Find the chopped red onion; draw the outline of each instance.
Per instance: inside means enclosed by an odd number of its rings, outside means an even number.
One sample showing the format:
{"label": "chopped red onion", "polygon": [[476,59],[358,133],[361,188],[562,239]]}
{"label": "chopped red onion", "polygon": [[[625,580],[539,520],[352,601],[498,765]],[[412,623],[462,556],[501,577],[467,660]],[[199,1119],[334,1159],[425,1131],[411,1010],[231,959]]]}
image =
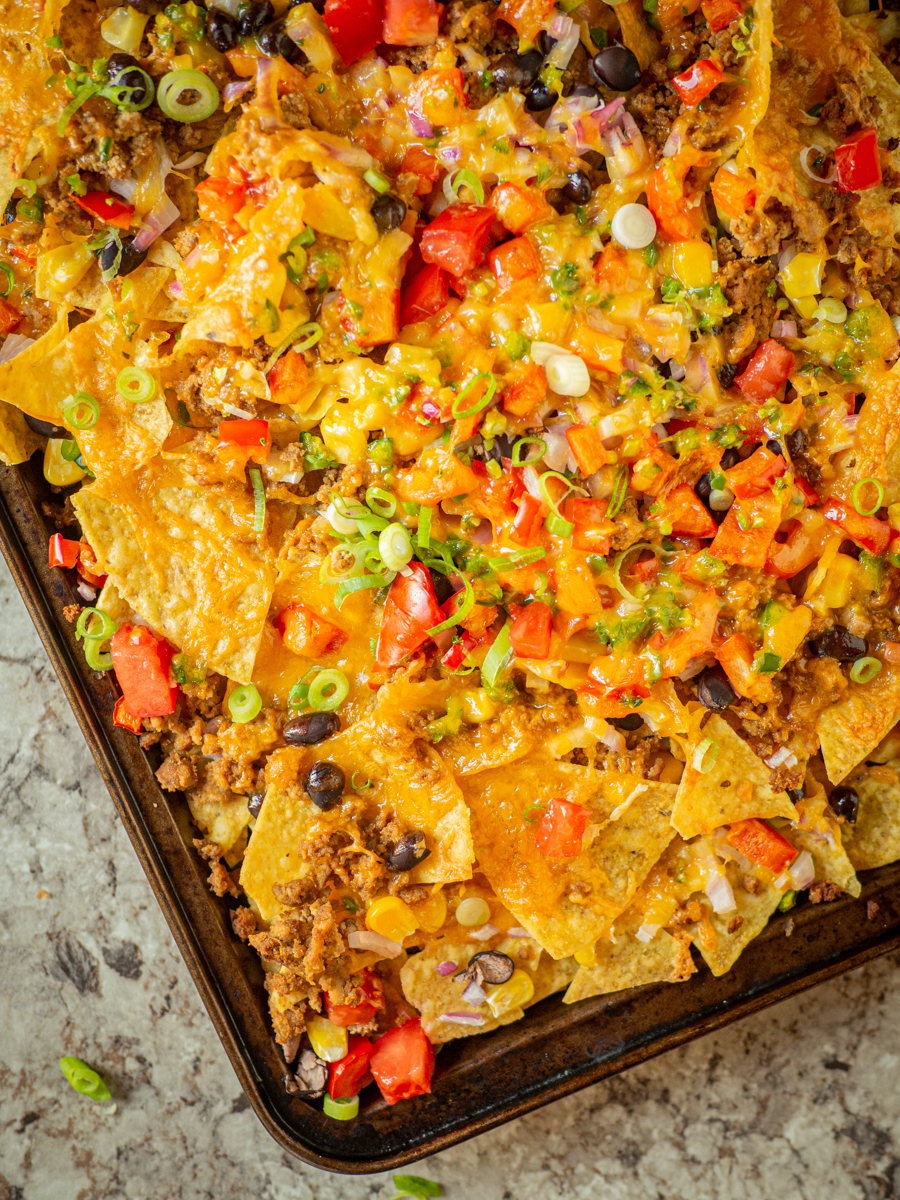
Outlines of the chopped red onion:
{"label": "chopped red onion", "polygon": [[178,163],[174,164],[173,169],[178,170],[186,170],[202,164],[206,161],[207,154],[196,152]]}
{"label": "chopped red onion", "polygon": [[646,944],[651,942],[661,927],[659,924],[651,924],[643,923],[639,928],[635,935],[638,940]]}
{"label": "chopped red onion", "polygon": [[705,355],[701,352],[689,356],[685,364],[685,381],[688,388],[693,391],[699,391],[708,381],[710,377],[709,367]]}
{"label": "chopped red onion", "polygon": [[786,746],[782,746],[771,756],[763,761],[770,767],[774,769],[780,766],[791,755],[791,751]]}
{"label": "chopped red onion", "polygon": [[84,600],[90,604],[97,598],[97,590],[86,582],[82,580],[76,589],[78,593]]}
{"label": "chopped red onion", "polygon": [[236,418],[248,420],[254,419],[254,413],[246,411],[235,405],[225,402],[222,406],[223,411]]}
{"label": "chopped red onion", "polygon": [[173,297],[178,297],[182,295],[184,290],[181,282],[177,280],[172,280],[168,286],[168,292]]}
{"label": "chopped red onion", "polygon": [[557,39],[546,58],[546,63],[551,66],[563,70],[568,66],[580,39],[580,29],[569,16],[560,14],[554,17],[551,27],[551,35]]}
{"label": "chopped red onion", "polygon": [[670,377],[676,381],[682,381],[685,377],[685,368],[681,365],[676,363],[674,359],[671,359],[668,364]]}
{"label": "chopped red onion", "polygon": [[629,356],[623,356],[623,365],[625,369],[630,371],[639,375],[642,364],[634,358]]}
{"label": "chopped red onion", "polygon": [[803,149],[799,155],[800,164],[805,174],[815,182],[823,184],[831,184],[836,178],[836,168],[833,163],[827,176],[816,175],[809,165],[809,156],[814,151],[823,159],[827,158],[829,152],[822,147],[814,144]]}
{"label": "chopped red onion", "polygon": [[348,935],[348,945],[354,949],[371,951],[391,959],[397,957],[403,950],[402,944],[372,931],[366,930],[353,930]]}
{"label": "chopped red onion", "polygon": [[446,977],[454,973],[457,969],[459,963],[449,960],[436,965],[434,969],[437,973],[443,977]]}
{"label": "chopped red onion", "polygon": [[705,892],[711,903],[715,914],[725,914],[733,911],[737,908],[732,888],[727,878],[723,875],[714,875],[707,881]]}
{"label": "chopped red onion", "polygon": [[783,271],[789,264],[797,254],[796,244],[792,239],[785,243],[780,252],[778,258],[778,267],[779,271]]}
{"label": "chopped red onion", "polygon": [[800,891],[809,887],[815,881],[815,866],[813,858],[809,851],[803,850],[788,869],[792,887],[796,891]]}
{"label": "chopped red onion", "polygon": [[254,80],[252,78],[233,81],[227,84],[223,92],[223,98],[226,103],[233,103],[254,86]]}
{"label": "chopped red onion", "polygon": [[130,177],[125,179],[111,179],[109,185],[110,191],[130,203],[138,185],[138,180],[134,177]]}
{"label": "chopped red onion", "polygon": [[796,321],[792,319],[786,320],[776,320],[773,324],[771,330],[771,336],[775,338],[790,338],[797,337],[797,326]]}
{"label": "chopped red onion", "polygon": [[486,1018],[479,1013],[453,1012],[440,1015],[440,1020],[451,1023],[474,1026],[483,1024]]}
{"label": "chopped red onion", "polygon": [[36,339],[31,338],[23,335],[13,333],[8,335],[0,350],[0,365],[11,360],[34,344]]}
{"label": "chopped red onion", "polygon": [[565,435],[565,430],[570,427],[571,422],[544,428],[542,436],[547,445],[547,449],[543,457],[548,469],[555,471],[561,471],[565,468],[571,452],[568,441]]}
{"label": "chopped red onion", "polygon": [[842,424],[851,432],[855,432],[859,419],[859,414],[850,414],[842,418]]}
{"label": "chopped red onion", "polygon": [[496,934],[500,932],[499,927],[489,923],[476,930],[468,930],[468,937],[480,941],[487,941]]}
{"label": "chopped red onion", "polygon": [[425,118],[412,109],[408,109],[408,114],[410,126],[413,132],[416,136],[428,138],[433,137],[433,127]]}
{"label": "chopped red onion", "polygon": [[670,134],[665,143],[662,152],[663,156],[668,157],[672,157],[677,154],[681,144],[682,136],[676,125],[675,130]]}
{"label": "chopped red onion", "polygon": [[486,545],[490,544],[494,537],[493,528],[490,521],[484,520],[474,529],[469,533],[474,543],[482,545]]}
{"label": "chopped red onion", "polygon": [[604,745],[615,753],[620,754],[625,752],[626,748],[626,742],[624,737],[621,732],[613,727],[609,727],[599,740]]}
{"label": "chopped red onion", "polygon": [[507,936],[514,938],[525,938],[532,939],[532,935],[528,931],[521,927],[512,927],[507,930]]}
{"label": "chopped red onion", "polygon": [[694,658],[689,661],[687,667],[677,676],[680,681],[685,682],[699,674],[715,661],[711,654],[705,654]]}
{"label": "chopped red onion", "polygon": [[165,193],[162,198],[148,215],[144,224],[134,239],[134,248],[139,251],[146,250],[159,235],[180,217],[180,210]]}
{"label": "chopped red onion", "polygon": [[540,475],[533,465],[526,465],[522,470],[522,481],[526,490],[531,495],[535,498],[543,502],[543,498],[540,491],[539,484]]}
{"label": "chopped red onion", "polygon": [[473,980],[467,986],[462,994],[462,1000],[476,1008],[487,1001],[487,994],[479,984]]}

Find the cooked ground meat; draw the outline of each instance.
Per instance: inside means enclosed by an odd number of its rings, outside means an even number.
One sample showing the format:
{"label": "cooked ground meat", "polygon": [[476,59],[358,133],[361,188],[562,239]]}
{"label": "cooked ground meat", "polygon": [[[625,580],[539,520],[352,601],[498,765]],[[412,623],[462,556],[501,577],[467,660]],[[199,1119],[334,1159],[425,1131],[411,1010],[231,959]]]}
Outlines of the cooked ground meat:
{"label": "cooked ground meat", "polygon": [[288,94],[281,98],[282,113],[286,122],[294,128],[299,129],[310,128],[311,122],[308,104],[302,93],[296,92]]}
{"label": "cooked ground meat", "polygon": [[862,81],[844,72],[839,72],[833,76],[834,92],[827,100],[821,112],[820,119],[837,142],[843,141],[849,132],[858,126],[874,124],[880,111],[880,105],[864,87]]}
{"label": "cooked ground meat", "polygon": [[[129,113],[116,110],[103,100],[89,100],[73,117],[66,132],[68,147],[80,171],[91,171],[113,179],[124,179],[136,175],[157,154],[157,140],[162,131],[162,124],[139,112]],[[111,146],[107,159],[102,158],[104,140],[111,139]]]}
{"label": "cooked ground meat", "polygon": [[836,884],[829,882],[817,882],[812,885],[809,890],[809,899],[811,903],[816,904],[824,902],[829,902],[837,899],[843,894],[840,888]]}
{"label": "cooked ground meat", "polygon": [[391,814],[381,813],[373,819],[362,818],[357,822],[345,821],[345,828],[329,832],[317,831],[300,843],[300,856],[310,867],[309,881],[319,894],[327,893],[332,887],[339,888],[343,886],[365,901],[386,890],[405,899],[409,884],[408,872],[390,872],[385,864],[392,848],[409,830]]}
{"label": "cooked ground meat", "polygon": [[[768,261],[757,263],[747,259],[739,258],[720,265],[720,279],[727,298],[739,320],[726,322],[729,345],[728,358],[730,362],[738,362],[768,336],[778,311],[774,297],[766,291],[774,281],[777,270],[775,264]],[[719,245],[726,239],[719,239]]]}
{"label": "cooked ground meat", "polygon": [[683,107],[681,100],[670,84],[670,75],[665,61],[656,61],[644,72],[641,87],[629,98],[628,107],[637,122],[653,156],[657,158],[668,138],[673,124]]}
{"label": "cooked ground meat", "polygon": [[223,848],[217,844],[206,839],[193,839],[193,844],[202,858],[209,862],[210,866],[209,885],[214,894],[219,898],[229,895],[238,898],[241,894],[240,888],[221,860],[224,853]]}
{"label": "cooked ground meat", "polygon": [[727,934],[733,934],[740,930],[744,923],[744,919],[741,915],[737,914],[730,918],[727,927]]}
{"label": "cooked ground meat", "polygon": [[195,762],[189,755],[178,752],[174,752],[166,758],[162,765],[156,772],[156,777],[161,787],[169,791],[184,791],[194,786],[197,782],[197,771]]}

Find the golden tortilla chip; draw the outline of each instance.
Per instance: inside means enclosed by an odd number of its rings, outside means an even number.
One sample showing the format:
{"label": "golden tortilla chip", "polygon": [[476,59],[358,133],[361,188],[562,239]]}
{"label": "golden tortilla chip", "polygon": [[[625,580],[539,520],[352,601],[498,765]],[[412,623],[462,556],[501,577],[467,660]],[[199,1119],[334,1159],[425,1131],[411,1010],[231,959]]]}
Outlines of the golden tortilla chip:
{"label": "golden tortilla chip", "polygon": [[697,970],[690,951],[690,939],[686,933],[671,934],[665,930],[658,930],[647,943],[635,937],[643,921],[642,911],[632,908],[616,921],[613,936],[599,939],[594,950],[596,966],[580,966],[563,999],[568,1004],[593,997],[653,983],[685,981]]}
{"label": "golden tortilla chip", "polygon": [[[753,817],[764,818],[782,816],[792,821],[797,819],[797,811],[784,791],[776,792],[771,788],[769,769],[720,716],[714,714],[696,735],[688,753],[688,762],[679,785],[672,815],[672,825],[682,837],[687,839],[701,833],[707,833],[722,825]],[[696,745],[709,738],[718,744],[718,755],[711,769],[705,775],[694,769],[691,762]]]}
{"label": "golden tortilla chip", "polygon": [[4,401],[0,401],[0,461],[9,466],[27,461],[36,450],[43,446],[45,440],[31,430],[20,411]]}
{"label": "golden tortilla chip", "polygon": [[878,675],[868,683],[851,683],[844,697],[824,710],[819,716],[816,727],[828,776],[832,783],[839,783],[858,765],[863,762],[900,718],[900,666],[885,661]]}
{"label": "golden tortilla chip", "polygon": [[243,488],[225,489],[193,485],[175,462],[158,460],[103,490],[99,482],[80,490],[72,500],[86,536],[122,598],[154,628],[189,654],[197,663],[241,683],[250,682],[274,584],[274,572],[268,562],[264,543],[258,544],[253,534],[253,499]]}
{"label": "golden tortilla chip", "polygon": [[[421,953],[410,955],[399,973],[404,996],[420,1012],[423,1029],[433,1043],[438,1044],[462,1037],[483,1033],[518,1020],[524,1015],[523,1007],[517,1007],[500,1017],[493,1017],[486,1004],[474,1007],[461,998],[468,983],[454,980],[453,975],[441,976],[435,968],[443,962],[454,962],[461,971],[478,948],[470,943],[437,942],[428,944]],[[481,1024],[466,1024],[442,1020],[442,1016],[449,1013],[482,1017]]]}
{"label": "golden tortilla chip", "polygon": [[841,833],[848,857],[857,870],[866,870],[886,865],[900,859],[900,759],[896,759],[877,769],[877,775],[868,773],[854,780],[853,786],[859,797],[859,809],[856,824],[843,823]]}
{"label": "golden tortilla chip", "polygon": [[[726,973],[737,960],[743,950],[763,929],[785,893],[775,888],[763,877],[763,873],[751,864],[750,870],[742,870],[735,862],[727,862],[724,867],[733,891],[736,907],[731,913],[715,914],[706,896],[699,897],[708,922],[692,927],[691,937],[713,974],[718,977]],[[758,889],[755,893],[746,890],[742,880],[750,874],[757,880]]]}
{"label": "golden tortilla chip", "polygon": [[439,751],[442,758],[456,775],[474,775],[485,770],[507,765],[525,756],[537,745],[538,741],[527,712],[519,706],[508,706],[495,719],[475,725],[463,725],[458,735],[439,744]]}
{"label": "golden tortilla chip", "polygon": [[538,964],[531,972],[534,980],[535,989],[534,996],[522,1006],[527,1009],[547,997],[568,987],[575,978],[580,968],[572,956],[557,961],[544,952]]}
{"label": "golden tortilla chip", "polygon": [[832,882],[849,895],[858,896],[862,888],[844,846],[844,832],[851,827],[838,821],[828,805],[825,788],[808,772],[804,786],[804,795],[797,805],[800,821],[799,826],[788,831],[789,840],[801,851],[807,850],[814,858],[816,882]]}
{"label": "golden tortilla chip", "polygon": [[242,839],[249,824],[250,816],[246,796],[236,794],[224,795],[218,788],[206,790],[201,787],[189,790],[186,795],[192,818],[209,840],[221,846],[226,854],[230,854]]}

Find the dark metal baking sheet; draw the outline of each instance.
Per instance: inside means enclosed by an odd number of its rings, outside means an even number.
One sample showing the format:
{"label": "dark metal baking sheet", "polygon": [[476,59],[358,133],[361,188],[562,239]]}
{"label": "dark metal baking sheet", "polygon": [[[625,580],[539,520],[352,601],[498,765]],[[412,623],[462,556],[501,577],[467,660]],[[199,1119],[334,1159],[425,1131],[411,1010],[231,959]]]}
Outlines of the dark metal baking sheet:
{"label": "dark metal baking sheet", "polygon": [[46,490],[38,457],[20,468],[0,468],[0,536],[3,552],[174,936],[243,1087],[259,1118],[284,1151],[330,1171],[357,1174],[394,1169],[485,1131],[798,992],[900,946],[900,864],[865,874],[862,898],[797,908],[789,917],[777,917],[723,978],[715,979],[704,966],[687,984],[651,986],[566,1006],[553,996],[531,1009],[524,1020],[483,1036],[449,1043],[439,1054],[432,1095],[391,1107],[369,1098],[355,1123],[327,1120],[314,1106],[286,1095],[282,1088],[283,1063],[270,1031],[258,957],[231,934],[227,902],[212,896],[205,883],[206,869],[192,847],[193,830],[185,802],[158,789],[151,764],[132,735],[112,725],[113,690],[107,679],[88,671],[62,609],[78,599],[62,572],[47,569],[47,527],[42,505],[60,501]]}

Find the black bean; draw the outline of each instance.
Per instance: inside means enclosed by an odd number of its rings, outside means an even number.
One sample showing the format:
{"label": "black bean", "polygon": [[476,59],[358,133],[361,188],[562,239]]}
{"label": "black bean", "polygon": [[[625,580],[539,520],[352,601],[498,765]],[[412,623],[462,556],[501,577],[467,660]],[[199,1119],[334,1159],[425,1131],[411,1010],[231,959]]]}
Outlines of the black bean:
{"label": "black bean", "polygon": [[507,955],[498,951],[484,951],[476,954],[469,960],[468,970],[477,972],[483,982],[490,984],[501,984],[506,982],[511,978],[515,968],[514,961]]}
{"label": "black bean", "polygon": [[36,433],[44,437],[56,439],[67,439],[71,436],[65,428],[33,417],[25,413],[24,418],[27,425]]}
{"label": "black bean", "polygon": [[792,458],[805,454],[808,448],[809,440],[806,431],[801,428],[797,428],[786,436],[785,441],[786,447]]}
{"label": "black bean", "polygon": [[250,813],[254,818],[258,817],[262,807],[264,799],[264,793],[260,792],[253,792],[248,798],[248,808]]}
{"label": "black bean", "polygon": [[241,37],[255,37],[264,27],[272,22],[275,16],[274,6],[267,0],[262,3],[251,4],[239,15],[238,30]]}
{"label": "black bean", "polygon": [[633,90],[641,81],[641,70],[639,62],[633,52],[626,47],[615,45],[599,51],[589,63],[589,72],[594,81],[611,89],[622,92]]}
{"label": "black bean", "polygon": [[406,216],[407,206],[402,200],[390,193],[378,195],[370,206],[370,211],[377,228],[381,233],[387,233],[399,227]]}
{"label": "black bean", "polygon": [[563,189],[563,194],[572,202],[579,205],[587,204],[591,197],[593,190],[588,176],[582,170],[576,170],[568,173],[567,178],[568,182]]}
{"label": "black bean", "polygon": [[287,62],[295,64],[301,61],[304,56],[303,52],[288,34],[282,22],[278,21],[265,27],[257,37],[257,44],[262,52],[269,57],[283,57]]}
{"label": "black bean", "polygon": [[552,107],[558,98],[558,94],[541,79],[537,79],[527,92],[525,96],[525,108],[531,112],[543,111]]}
{"label": "black bean", "polygon": [[283,1085],[288,1094],[308,1099],[314,1099],[323,1096],[328,1078],[328,1068],[326,1063],[317,1057],[311,1049],[305,1049],[301,1052],[298,1065],[294,1074],[288,1073],[283,1076]]}
{"label": "black bean", "polygon": [[389,870],[396,872],[403,872],[410,871],[429,856],[431,852],[426,846],[425,835],[419,832],[410,832],[402,836],[400,840],[392,845],[389,852],[386,864]]}
{"label": "black bean", "polygon": [[770,450],[774,455],[783,456],[784,452],[780,442],[774,439],[769,439],[766,443],[766,448]]}
{"label": "black bean", "polygon": [[135,69],[140,69],[140,65],[137,59],[131,55],[123,52],[115,52],[107,61],[107,73],[108,77],[111,81],[116,79],[122,72]]}
{"label": "black bean", "polygon": [[17,219],[17,199],[13,197],[8,201],[4,210],[3,220],[3,224],[11,223]]}
{"label": "black bean", "polygon": [[542,64],[542,57],[538,51],[530,51],[522,55],[504,54],[492,65],[491,71],[495,88],[502,93],[514,89],[525,90],[531,86],[537,78]]}
{"label": "black bean", "polygon": [[339,717],[334,712],[316,712],[288,720],[284,726],[283,731],[284,740],[290,745],[296,746],[317,744],[334,736],[341,730]]}
{"label": "black bean", "polygon": [[850,824],[855,824],[858,816],[859,802],[859,797],[856,791],[848,786],[840,786],[832,790],[828,800],[829,806],[838,815],[842,817]]}
{"label": "black bean", "polygon": [[609,723],[621,730],[628,731],[636,731],[644,724],[643,719],[639,714],[635,713],[623,717],[613,718],[609,718]]}
{"label": "black bean", "polygon": [[541,53],[545,58],[555,45],[557,40],[545,30],[541,30],[538,36],[538,44]]}
{"label": "black bean", "polygon": [[728,708],[737,699],[737,695],[721,666],[706,668],[699,677],[697,694],[699,702],[705,707],[714,711],[722,711]]}
{"label": "black bean", "polygon": [[707,472],[699,478],[694,488],[696,495],[705,502],[707,502],[712,491],[711,476],[709,472]]}
{"label": "black bean", "polygon": [[729,363],[726,363],[718,368],[717,373],[718,380],[721,386],[725,388],[732,388],[739,371],[738,365]]}
{"label": "black bean", "polygon": [[439,605],[443,605],[454,593],[454,588],[448,577],[435,569],[429,567],[429,572],[431,577],[435,592],[436,597]]}
{"label": "black bean", "polygon": [[720,464],[722,471],[727,470],[736,465],[740,460],[740,452],[736,449],[732,447],[724,451]]}
{"label": "black bean", "polygon": [[[115,274],[120,277],[127,276],[143,263],[147,256],[148,250],[135,250],[134,245],[134,237],[121,239],[121,254]],[[101,270],[106,271],[114,268],[120,252],[119,244],[112,240],[101,249],[98,259]]]}
{"label": "black bean", "polygon": [[122,103],[126,102],[133,106],[140,106],[146,100],[152,89],[152,82],[143,70],[137,66],[121,69],[114,77],[110,77],[111,88],[119,90],[118,100]]}
{"label": "black bean", "polygon": [[801,788],[787,789],[788,796],[792,803],[796,804],[804,798],[804,790],[802,786]]}
{"label": "black bean", "polygon": [[345,772],[336,764],[326,759],[313,764],[306,781],[306,790],[313,803],[323,811],[328,811],[341,801],[345,787]]}
{"label": "black bean", "polygon": [[485,457],[499,462],[503,458],[511,459],[512,449],[516,439],[507,434],[497,434],[492,439],[492,445],[490,450],[486,452]]}
{"label": "black bean", "polygon": [[817,656],[833,658],[839,661],[851,661],[867,653],[867,645],[864,639],[851,633],[846,627],[836,625],[811,641],[810,645]]}
{"label": "black bean", "polygon": [[206,30],[207,35],[214,48],[224,53],[235,48],[239,42],[238,25],[230,13],[218,8],[212,8],[209,13]]}

